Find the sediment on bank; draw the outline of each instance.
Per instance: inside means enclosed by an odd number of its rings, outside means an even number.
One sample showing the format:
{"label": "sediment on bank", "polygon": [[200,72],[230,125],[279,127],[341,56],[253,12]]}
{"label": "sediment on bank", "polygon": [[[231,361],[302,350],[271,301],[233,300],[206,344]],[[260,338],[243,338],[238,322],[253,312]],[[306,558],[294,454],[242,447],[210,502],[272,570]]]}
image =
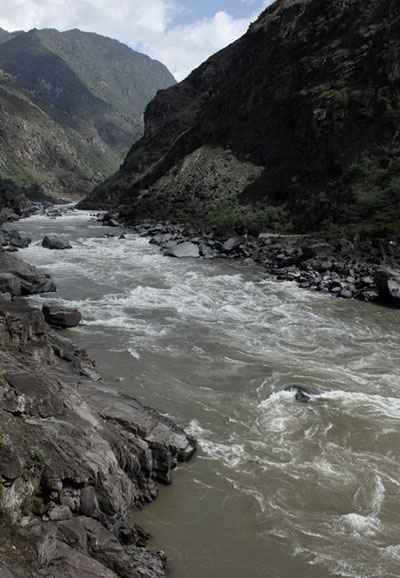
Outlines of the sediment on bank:
{"label": "sediment on bank", "polygon": [[[189,460],[195,450],[195,442],[169,419],[129,397],[120,395],[103,382],[95,370],[93,361],[63,336],[62,330],[51,330],[45,321],[42,312],[18,297],[18,276],[3,269],[10,284],[6,299],[0,298],[0,546],[1,553],[0,570],[1,578],[36,578],[45,576],[55,578],[110,578],[138,576],[149,578],[158,578],[166,574],[166,562],[163,552],[154,553],[145,548],[149,535],[134,523],[134,509],[152,501],[157,495],[157,482],[170,484],[172,470],[178,462]],[[38,272],[39,279],[48,279]]]}

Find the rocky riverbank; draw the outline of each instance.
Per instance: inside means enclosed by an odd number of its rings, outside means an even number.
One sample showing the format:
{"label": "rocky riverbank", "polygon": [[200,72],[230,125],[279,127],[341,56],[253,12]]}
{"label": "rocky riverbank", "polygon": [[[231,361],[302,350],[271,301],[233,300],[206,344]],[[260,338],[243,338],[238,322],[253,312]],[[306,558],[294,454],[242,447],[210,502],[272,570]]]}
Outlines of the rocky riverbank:
{"label": "rocky riverbank", "polygon": [[299,235],[283,235],[267,233],[255,237],[242,231],[202,231],[191,226],[142,222],[129,224],[136,233],[150,237],[150,242],[159,246],[166,256],[181,258],[188,257],[241,259],[245,265],[259,264],[280,280],[295,281],[301,288],[329,293],[346,299],[355,298],[370,302],[376,302],[400,308],[400,244],[394,239],[350,240],[346,239],[330,240],[315,236]]}
{"label": "rocky riverbank", "polygon": [[154,553],[145,548],[149,535],[134,523],[133,509],[153,500],[157,494],[156,482],[171,483],[171,470],[180,462],[190,459],[195,450],[195,442],[170,420],[131,398],[116,394],[95,372],[94,363],[58,330],[51,330],[41,311],[32,308],[17,295],[52,290],[52,282],[34,268],[17,261],[13,256],[0,251],[4,300],[0,299],[0,573],[3,578],[74,578],[160,577],[165,575],[166,560],[162,552]]}

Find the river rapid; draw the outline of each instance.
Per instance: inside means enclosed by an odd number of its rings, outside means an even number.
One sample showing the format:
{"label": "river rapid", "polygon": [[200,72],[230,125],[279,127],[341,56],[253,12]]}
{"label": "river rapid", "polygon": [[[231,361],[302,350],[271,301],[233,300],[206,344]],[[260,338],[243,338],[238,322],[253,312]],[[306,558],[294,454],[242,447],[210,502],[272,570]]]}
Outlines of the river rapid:
{"label": "river rapid", "polygon": [[[35,241],[19,255],[52,275],[59,293],[31,298],[36,303],[55,298],[82,311],[83,324],[65,333],[97,359],[97,370],[118,389],[170,416],[200,441],[195,459],[175,470],[171,487],[161,487],[158,500],[134,515],[136,520],[154,535],[153,547],[167,552],[171,578],[331,578],[398,578],[400,574],[400,364],[400,311],[301,290],[296,284],[276,281],[259,268],[221,260],[180,260],[163,257],[158,248],[128,230],[125,240],[103,237],[106,232],[120,233],[90,221],[89,213],[79,212],[53,220],[41,215],[16,223],[19,231],[28,233]],[[49,232],[63,233],[72,241],[73,250],[53,251],[41,247],[39,241]],[[311,403],[299,403],[283,388],[298,383],[314,392]]]}

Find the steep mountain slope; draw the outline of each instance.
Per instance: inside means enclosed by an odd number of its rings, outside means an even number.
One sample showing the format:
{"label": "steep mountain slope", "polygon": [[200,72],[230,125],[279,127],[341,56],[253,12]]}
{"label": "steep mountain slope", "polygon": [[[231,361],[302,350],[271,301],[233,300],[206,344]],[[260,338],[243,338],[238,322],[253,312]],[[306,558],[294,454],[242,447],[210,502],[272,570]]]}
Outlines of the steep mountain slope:
{"label": "steep mountain slope", "polygon": [[11,33],[1,28],[0,29],[0,43],[1,43],[5,42],[18,35],[21,34],[21,31],[16,31]]}
{"label": "steep mountain slope", "polygon": [[245,36],[208,60],[180,84],[159,93],[145,111],[145,136],[133,146],[119,172],[97,188],[87,202],[97,204],[124,203],[123,213],[130,218],[145,216],[196,219],[214,223],[228,214],[233,224],[237,221],[304,231],[319,229],[335,234],[340,231],[374,233],[400,233],[400,147],[398,127],[400,116],[400,6],[394,0],[371,0],[367,5],[361,0],[279,0],[260,15]]}
{"label": "steep mountain slope", "polygon": [[19,184],[27,184],[34,180],[51,192],[67,192],[84,195],[97,182],[117,169],[130,144],[143,134],[143,110],[159,88],[164,88],[174,83],[173,77],[162,64],[134,51],[114,40],[76,30],[61,33],[55,30],[33,30],[13,37],[0,45],[0,68],[3,72],[0,81],[1,104],[0,113],[2,131],[0,175],[14,178]]}

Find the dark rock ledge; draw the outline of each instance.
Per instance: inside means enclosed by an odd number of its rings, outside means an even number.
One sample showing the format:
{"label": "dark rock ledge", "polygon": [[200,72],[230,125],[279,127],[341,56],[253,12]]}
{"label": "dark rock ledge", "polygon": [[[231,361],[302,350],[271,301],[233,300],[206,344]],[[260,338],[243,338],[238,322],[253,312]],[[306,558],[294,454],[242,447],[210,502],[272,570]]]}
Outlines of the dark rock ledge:
{"label": "dark rock ledge", "polygon": [[4,578],[134,578],[158,578],[165,575],[165,557],[162,552],[154,553],[145,548],[149,535],[132,521],[132,510],[154,499],[157,494],[156,482],[171,483],[171,471],[179,461],[189,460],[195,450],[195,442],[170,420],[135,400],[115,393],[96,375],[93,362],[58,331],[49,328],[40,310],[31,308],[23,299],[16,298],[12,301],[0,300],[0,574]]}
{"label": "dark rock ledge", "polygon": [[242,230],[221,231],[196,229],[191,225],[176,225],[168,223],[137,222],[129,224],[134,232],[150,237],[150,243],[158,245],[165,255],[181,258],[188,257],[239,259],[245,264],[257,264],[263,266],[268,273],[275,275],[278,280],[295,281],[301,288],[328,293],[346,299],[355,298],[368,302],[376,302],[395,307],[400,307],[400,241],[393,239],[352,240],[346,239],[328,240],[313,236],[297,235],[262,234],[256,237]]}

